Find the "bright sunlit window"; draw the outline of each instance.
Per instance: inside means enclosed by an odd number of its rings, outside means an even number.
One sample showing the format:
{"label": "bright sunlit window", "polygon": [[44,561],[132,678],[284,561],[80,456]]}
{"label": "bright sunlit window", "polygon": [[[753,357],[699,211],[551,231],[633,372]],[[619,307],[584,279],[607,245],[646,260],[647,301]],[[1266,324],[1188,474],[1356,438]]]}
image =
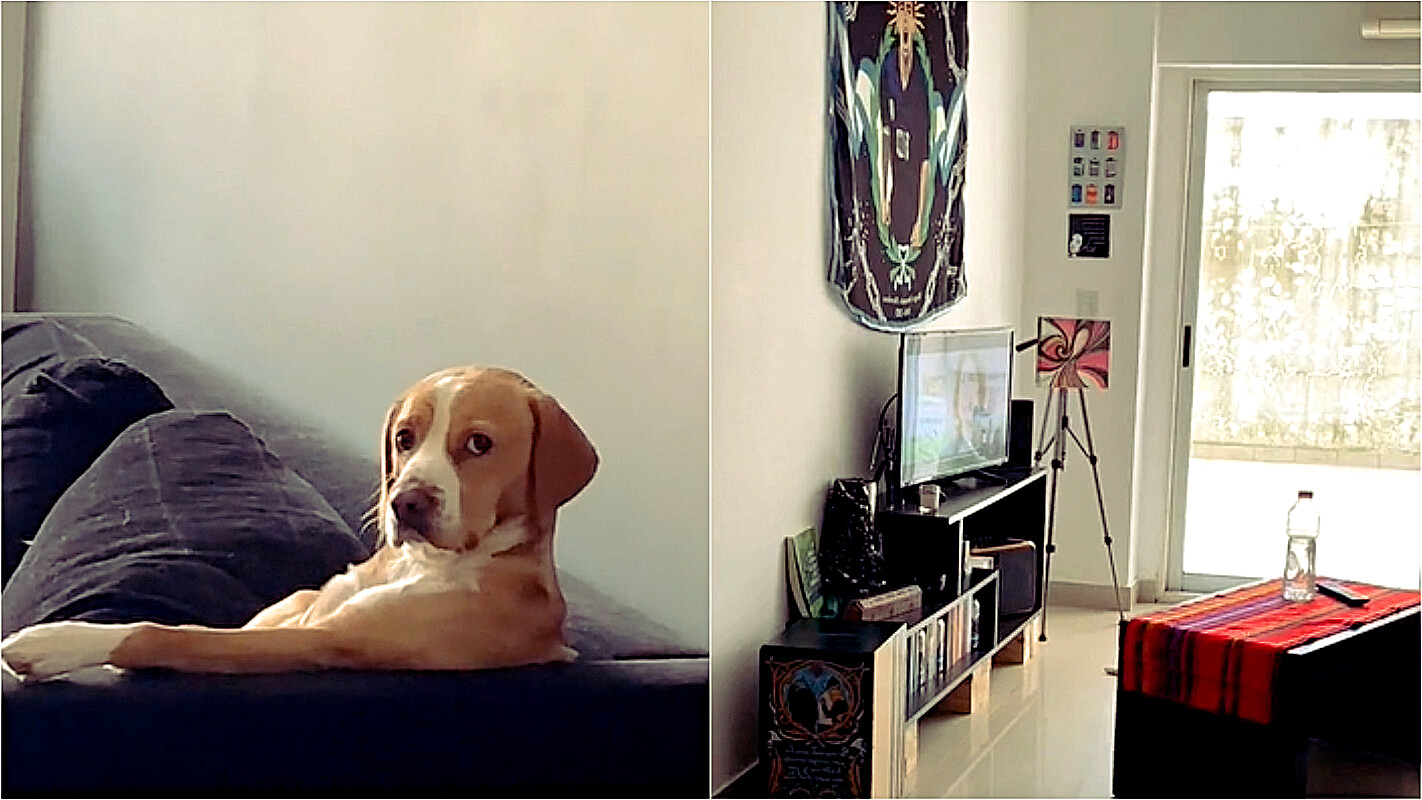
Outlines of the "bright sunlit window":
{"label": "bright sunlit window", "polygon": [[1195,382],[1183,566],[1186,573],[1256,577],[1278,575],[1283,565],[1283,515],[1298,488],[1315,490],[1325,514],[1318,569],[1324,574],[1407,587],[1418,585],[1417,498],[1422,491],[1419,451],[1422,410],[1422,229],[1419,225],[1422,99],[1416,93],[1218,92],[1209,93],[1200,250]]}

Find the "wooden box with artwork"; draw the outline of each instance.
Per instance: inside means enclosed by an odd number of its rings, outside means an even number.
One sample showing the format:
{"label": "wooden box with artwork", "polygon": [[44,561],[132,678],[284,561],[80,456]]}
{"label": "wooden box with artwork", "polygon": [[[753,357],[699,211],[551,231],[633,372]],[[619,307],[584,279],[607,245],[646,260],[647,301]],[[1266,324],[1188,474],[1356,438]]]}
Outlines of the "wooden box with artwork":
{"label": "wooden box with artwork", "polygon": [[903,733],[905,674],[902,664],[904,625],[897,622],[852,622],[830,619],[803,619],[789,625],[778,638],[762,646],[760,664],[760,757],[770,797],[803,796],[870,797],[902,794],[904,751]]}

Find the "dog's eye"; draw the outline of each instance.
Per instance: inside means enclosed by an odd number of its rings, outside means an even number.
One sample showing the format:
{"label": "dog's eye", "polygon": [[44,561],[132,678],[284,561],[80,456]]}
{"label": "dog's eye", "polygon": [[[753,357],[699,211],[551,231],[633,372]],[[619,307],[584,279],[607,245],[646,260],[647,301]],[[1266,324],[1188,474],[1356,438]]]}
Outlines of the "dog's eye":
{"label": "dog's eye", "polygon": [[472,454],[477,456],[482,455],[489,451],[493,445],[492,439],[487,435],[480,433],[475,433],[468,438],[467,447]]}
{"label": "dog's eye", "polygon": [[395,435],[394,440],[394,444],[398,452],[404,452],[413,448],[415,444],[415,435],[409,428],[399,430]]}

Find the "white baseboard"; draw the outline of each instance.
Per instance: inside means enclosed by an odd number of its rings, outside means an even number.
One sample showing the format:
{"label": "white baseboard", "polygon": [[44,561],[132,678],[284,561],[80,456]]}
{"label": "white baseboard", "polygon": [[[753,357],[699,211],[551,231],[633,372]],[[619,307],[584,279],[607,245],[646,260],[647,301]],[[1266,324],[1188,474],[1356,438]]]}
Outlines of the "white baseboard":
{"label": "white baseboard", "polygon": [[1135,599],[1137,603],[1154,603],[1163,602],[1161,598],[1165,593],[1159,580],[1147,578],[1142,578],[1135,583]]}
{"label": "white baseboard", "polygon": [[[1113,596],[1113,591],[1111,585],[1105,585],[1059,581],[1051,581],[1046,600],[1052,605],[1107,610],[1116,610],[1117,606]],[[1128,614],[1132,612],[1136,594],[1134,586],[1122,586],[1120,592],[1121,608]]]}

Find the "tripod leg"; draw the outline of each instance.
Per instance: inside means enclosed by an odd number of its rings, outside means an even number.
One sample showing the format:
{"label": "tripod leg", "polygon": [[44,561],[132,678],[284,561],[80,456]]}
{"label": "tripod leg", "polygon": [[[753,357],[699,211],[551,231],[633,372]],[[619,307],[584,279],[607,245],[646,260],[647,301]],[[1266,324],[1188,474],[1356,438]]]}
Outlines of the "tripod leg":
{"label": "tripod leg", "polygon": [[1047,600],[1049,589],[1052,555],[1054,551],[1054,535],[1059,479],[1061,470],[1059,461],[1054,460],[1050,481],[1046,544],[1044,550],[1044,567],[1042,585],[1042,624],[1039,636],[1039,641],[1047,641]]}
{"label": "tripod leg", "polygon": [[1034,465],[1040,466],[1043,457],[1056,440],[1047,438],[1048,425],[1053,413],[1053,401],[1057,393],[1049,390],[1044,408],[1038,441],[1038,446],[1034,456]]}
{"label": "tripod leg", "polygon": [[1078,389],[1078,395],[1086,441],[1086,446],[1072,434],[1073,439],[1086,456],[1092,469],[1097,502],[1113,585],[1114,598],[1119,620],[1124,621],[1125,617],[1120,598],[1120,590],[1111,537],[1109,532],[1097,457],[1095,452],[1086,405],[1084,389]]}
{"label": "tripod leg", "polygon": [[[1055,550],[1054,537],[1058,493],[1061,474],[1064,468],[1066,455],[1065,438],[1070,431],[1067,410],[1066,389],[1058,389],[1058,425],[1056,433],[1052,440],[1054,444],[1054,455],[1051,464],[1052,468],[1046,539],[1044,551],[1044,568],[1042,588],[1042,626],[1038,641],[1047,641],[1047,598],[1049,590],[1051,564],[1052,556]],[[1049,398],[1048,407],[1049,413],[1051,404]]]}

